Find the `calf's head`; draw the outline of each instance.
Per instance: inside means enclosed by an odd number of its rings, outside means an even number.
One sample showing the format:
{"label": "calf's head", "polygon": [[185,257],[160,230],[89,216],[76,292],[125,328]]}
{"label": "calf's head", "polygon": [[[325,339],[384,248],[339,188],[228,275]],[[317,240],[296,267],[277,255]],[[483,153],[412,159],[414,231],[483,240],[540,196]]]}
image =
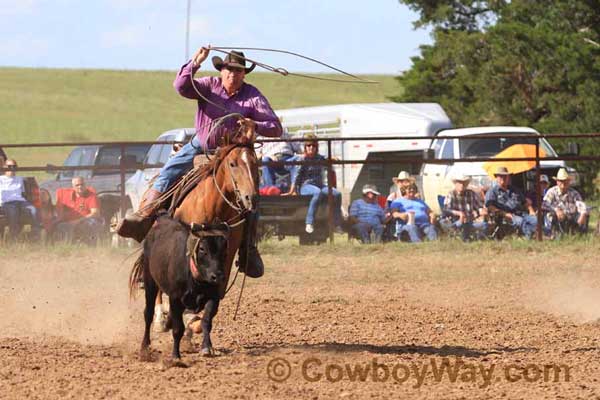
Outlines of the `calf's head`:
{"label": "calf's head", "polygon": [[228,235],[228,230],[227,226],[223,224],[217,225],[202,225],[202,228],[192,229],[192,233],[188,241],[188,247],[193,255],[192,259],[195,261],[198,274],[197,279],[210,284],[218,285],[222,283],[225,275],[224,268],[224,264],[227,247]]}

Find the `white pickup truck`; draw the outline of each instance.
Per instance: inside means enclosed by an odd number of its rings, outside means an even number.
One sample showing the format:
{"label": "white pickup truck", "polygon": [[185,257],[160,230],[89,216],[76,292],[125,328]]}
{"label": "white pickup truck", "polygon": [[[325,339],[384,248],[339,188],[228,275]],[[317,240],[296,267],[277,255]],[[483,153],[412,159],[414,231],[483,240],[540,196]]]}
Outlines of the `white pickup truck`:
{"label": "white pickup truck", "polygon": [[[453,187],[451,179],[456,174],[463,174],[471,177],[471,186],[484,189],[490,186],[493,180],[483,168],[483,162],[469,162],[468,159],[492,157],[509,147],[516,144],[535,144],[537,139],[522,135],[540,135],[536,130],[526,127],[500,127],[478,127],[454,129],[446,129],[439,132],[431,142],[430,149],[433,154],[434,159],[454,159],[458,160],[442,164],[432,163],[424,163],[421,168],[420,178],[425,201],[436,214],[440,212],[439,196],[446,196]],[[578,183],[578,177],[575,170],[566,166],[564,161],[550,160],[540,160],[542,173],[550,177],[555,175],[559,168],[565,167]],[[513,175],[512,183],[526,192],[534,190],[535,178],[535,170],[530,170],[525,172]],[[540,139],[540,149],[549,157],[556,157],[557,153],[545,139]],[[505,133],[504,137],[493,139],[484,139],[485,135],[498,135]],[[446,138],[450,136],[460,136],[460,138]]]}

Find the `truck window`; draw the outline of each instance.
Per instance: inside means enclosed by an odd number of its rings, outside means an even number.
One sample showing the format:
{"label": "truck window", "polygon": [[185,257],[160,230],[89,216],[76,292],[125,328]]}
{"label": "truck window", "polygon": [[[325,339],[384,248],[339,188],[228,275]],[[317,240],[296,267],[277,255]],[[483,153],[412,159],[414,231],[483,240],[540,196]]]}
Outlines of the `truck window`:
{"label": "truck window", "polygon": [[436,139],[433,144],[432,147],[432,148],[434,151],[434,157],[437,159],[441,158],[441,150],[445,141],[445,140],[440,139]]}
{"label": "truck window", "polygon": [[[461,159],[462,158],[492,157],[509,147],[516,144],[536,144],[536,138],[524,138],[513,135],[505,137],[501,138],[485,139],[480,137],[476,138],[464,138],[459,141]],[[546,140],[542,139],[540,142],[540,148],[549,156],[556,156],[556,154],[552,148]]]}
{"label": "truck window", "polygon": [[[65,166],[75,166],[92,165],[97,150],[97,146],[84,146],[75,148],[68,156],[64,163]],[[91,175],[91,170],[78,170],[76,171],[72,170],[70,171],[61,171],[59,174],[59,179],[67,179],[72,178],[75,176],[81,176],[88,179]]]}
{"label": "truck window", "polygon": [[[121,154],[121,150],[120,146],[103,146],[100,150],[96,162],[96,166],[114,166],[118,167]],[[134,155],[136,160],[136,164],[141,164],[143,161],[151,145],[147,144],[142,144],[138,145],[130,145],[125,147],[125,155]],[[116,170],[99,170],[95,172],[96,175],[109,174],[114,174]]]}
{"label": "truck window", "polygon": [[[156,164],[160,163],[161,155],[163,150],[166,145],[160,144],[156,144],[151,146],[151,148],[145,161],[146,164]],[[171,140],[167,138],[166,138],[164,140]],[[162,137],[160,140],[163,140]]]}
{"label": "truck window", "polygon": [[442,159],[454,159],[454,139],[446,139],[444,142],[442,149],[441,156]]}

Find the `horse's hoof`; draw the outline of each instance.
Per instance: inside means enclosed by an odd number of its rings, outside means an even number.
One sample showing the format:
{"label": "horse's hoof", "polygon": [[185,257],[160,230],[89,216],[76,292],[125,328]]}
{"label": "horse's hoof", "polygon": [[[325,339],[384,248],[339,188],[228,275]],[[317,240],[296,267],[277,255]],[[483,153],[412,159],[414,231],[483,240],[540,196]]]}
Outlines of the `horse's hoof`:
{"label": "horse's hoof", "polygon": [[179,358],[177,359],[173,359],[172,361],[172,365],[173,367],[182,368],[187,368],[190,367]]}
{"label": "horse's hoof", "polygon": [[151,352],[149,348],[144,348],[146,349],[141,349],[139,355],[140,361],[146,362],[150,362],[153,361]]}
{"label": "horse's hoof", "polygon": [[215,349],[214,351],[213,347],[204,347],[203,349],[202,347],[200,354],[204,357],[214,357],[216,354]]}
{"label": "horse's hoof", "polygon": [[187,353],[191,353],[196,351],[196,349],[191,339],[192,339],[192,335],[190,334],[191,335],[184,334],[184,335],[181,340],[180,344],[180,348],[182,352]]}
{"label": "horse's hoof", "polygon": [[170,368],[174,367],[179,368],[188,368],[189,366],[180,359],[182,358],[174,358],[170,360],[163,360],[163,364],[165,368]]}

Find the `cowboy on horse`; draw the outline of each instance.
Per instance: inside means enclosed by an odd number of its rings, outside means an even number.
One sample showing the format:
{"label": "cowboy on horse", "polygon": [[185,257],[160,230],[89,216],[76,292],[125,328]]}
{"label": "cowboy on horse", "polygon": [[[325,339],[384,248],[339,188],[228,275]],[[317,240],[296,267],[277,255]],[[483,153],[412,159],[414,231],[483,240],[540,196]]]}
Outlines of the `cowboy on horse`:
{"label": "cowboy on horse", "polygon": [[[117,231],[121,236],[132,238],[140,242],[144,239],[155,219],[162,202],[161,197],[180,178],[193,167],[193,160],[195,156],[209,150],[215,150],[219,145],[226,144],[228,135],[238,129],[253,137],[254,132],[266,137],[281,137],[283,129],[280,122],[267,100],[257,88],[244,82],[245,75],[249,73],[255,68],[256,64],[246,67],[246,58],[242,52],[232,51],[223,59],[217,56],[212,57],[212,63],[220,73],[219,78],[210,76],[194,79],[193,76],[210,53],[210,46],[200,48],[191,60],[181,68],[174,82],[174,86],[178,93],[184,97],[197,100],[198,106],[195,120],[196,136],[165,164],[151,186],[144,195],[137,212],[128,216],[120,222]],[[248,221],[244,227],[243,242],[240,247],[249,250],[240,252],[240,270],[250,277],[258,278],[264,274],[264,266],[256,246],[256,221]],[[238,117],[237,121],[232,118],[221,119],[235,113]]]}

